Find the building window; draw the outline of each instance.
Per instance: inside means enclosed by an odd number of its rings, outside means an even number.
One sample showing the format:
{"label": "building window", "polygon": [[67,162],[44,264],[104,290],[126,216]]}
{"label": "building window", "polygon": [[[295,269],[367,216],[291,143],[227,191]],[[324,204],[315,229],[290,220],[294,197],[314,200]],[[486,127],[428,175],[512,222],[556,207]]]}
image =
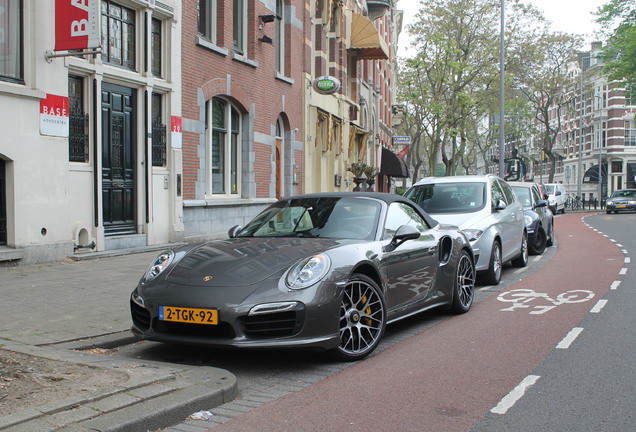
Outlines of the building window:
{"label": "building window", "polygon": [[286,24],[284,14],[284,7],[283,0],[277,0],[276,5],[276,69],[279,74],[285,75],[285,32]]}
{"label": "building window", "polygon": [[161,77],[162,67],[162,23],[159,19],[153,18],[151,24],[151,73],[157,77]]}
{"label": "building window", "polygon": [[246,54],[247,24],[247,0],[233,0],[233,49],[237,54],[245,56]]}
{"label": "building window", "polygon": [[0,0],[0,79],[8,81],[23,81],[23,35],[22,0]]}
{"label": "building window", "polygon": [[101,5],[101,17],[102,59],[104,62],[121,66],[134,70],[135,68],[136,45],[135,40],[135,11],[111,2],[108,0],[102,0]]}
{"label": "building window", "polygon": [[88,162],[89,158],[89,116],[85,111],[84,88],[84,82],[83,78],[74,76],[69,76],[68,81],[69,109],[69,162]]}
{"label": "building window", "polygon": [[626,84],[625,93],[625,105],[628,106],[636,106],[636,83],[628,83]]}
{"label": "building window", "polygon": [[163,110],[162,95],[153,92],[151,99],[152,121],[152,165],[162,167],[166,166],[167,155],[166,144],[167,127],[163,119]]}
{"label": "building window", "polygon": [[198,31],[201,36],[216,45],[216,27],[217,17],[216,8],[216,0],[199,0],[198,5]]}
{"label": "building window", "polygon": [[229,196],[238,194],[240,189],[239,178],[239,173],[241,145],[241,117],[238,110],[226,100],[219,98],[213,98],[208,104],[206,116],[206,123],[208,132],[210,170],[210,185],[209,189],[213,195],[225,195]]}
{"label": "building window", "polygon": [[636,121],[625,121],[625,138],[624,145],[627,146],[636,146]]}

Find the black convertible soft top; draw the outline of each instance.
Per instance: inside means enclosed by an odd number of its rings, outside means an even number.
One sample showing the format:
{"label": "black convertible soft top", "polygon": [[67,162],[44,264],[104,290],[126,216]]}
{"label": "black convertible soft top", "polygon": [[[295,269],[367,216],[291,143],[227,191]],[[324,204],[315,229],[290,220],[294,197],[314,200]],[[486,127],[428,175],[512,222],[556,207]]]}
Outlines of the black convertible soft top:
{"label": "black convertible soft top", "polygon": [[316,198],[325,197],[330,198],[345,197],[349,198],[353,197],[370,198],[379,200],[385,202],[387,205],[396,202],[402,202],[416,208],[431,228],[436,226],[440,223],[434,219],[413,201],[400,195],[391,193],[375,192],[321,192],[319,193],[312,193],[287,197],[283,198],[283,200],[315,197]]}

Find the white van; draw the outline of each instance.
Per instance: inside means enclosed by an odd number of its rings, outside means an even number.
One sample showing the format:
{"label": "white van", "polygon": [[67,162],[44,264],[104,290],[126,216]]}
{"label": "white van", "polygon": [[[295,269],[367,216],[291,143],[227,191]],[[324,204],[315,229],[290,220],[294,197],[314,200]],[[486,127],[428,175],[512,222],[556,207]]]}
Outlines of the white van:
{"label": "white van", "polygon": [[548,203],[550,208],[555,215],[558,212],[564,213],[567,197],[563,183],[553,183],[551,184],[545,184],[546,190],[549,195],[548,198]]}

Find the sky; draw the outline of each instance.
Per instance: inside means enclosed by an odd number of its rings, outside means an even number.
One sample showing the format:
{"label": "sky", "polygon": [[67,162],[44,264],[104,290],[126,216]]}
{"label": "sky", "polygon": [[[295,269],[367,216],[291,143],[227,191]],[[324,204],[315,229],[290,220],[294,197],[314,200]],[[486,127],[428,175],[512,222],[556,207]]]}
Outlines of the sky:
{"label": "sky", "polygon": [[[559,31],[584,35],[588,45],[594,40],[593,33],[600,28],[594,21],[595,17],[592,13],[596,11],[599,7],[607,3],[610,0],[526,0],[530,3],[543,12],[547,19],[552,22],[552,28]],[[420,6],[420,0],[398,0],[397,8],[404,11],[404,28],[399,41],[398,55],[403,56],[407,54],[406,48],[408,45],[408,36],[405,28],[414,18],[414,16]]]}

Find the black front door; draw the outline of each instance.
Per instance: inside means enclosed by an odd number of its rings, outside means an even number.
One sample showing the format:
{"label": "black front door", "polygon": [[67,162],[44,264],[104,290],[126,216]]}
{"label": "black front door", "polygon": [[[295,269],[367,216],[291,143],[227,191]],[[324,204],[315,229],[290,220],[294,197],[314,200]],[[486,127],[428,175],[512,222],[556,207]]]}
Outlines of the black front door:
{"label": "black front door", "polygon": [[103,208],[103,223],[106,235],[113,235],[132,234],[136,233],[135,192],[135,90],[127,87],[104,83],[102,87],[101,99],[102,119],[102,186]]}

